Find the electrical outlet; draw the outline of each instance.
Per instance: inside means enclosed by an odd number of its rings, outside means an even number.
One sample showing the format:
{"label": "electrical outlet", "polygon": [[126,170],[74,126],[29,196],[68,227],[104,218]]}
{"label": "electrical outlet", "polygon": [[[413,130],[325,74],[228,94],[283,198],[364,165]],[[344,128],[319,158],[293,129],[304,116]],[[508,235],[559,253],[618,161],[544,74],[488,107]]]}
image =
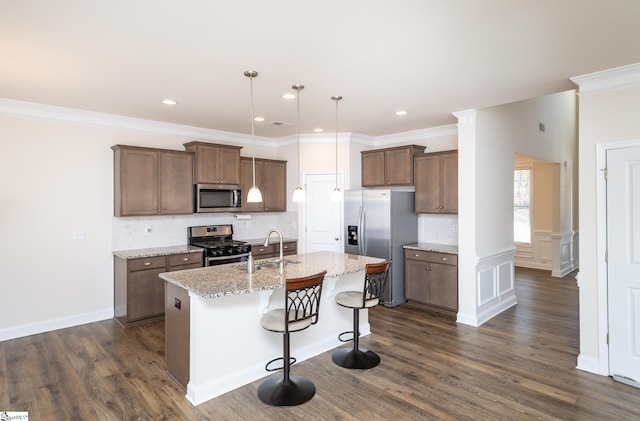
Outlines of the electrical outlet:
{"label": "electrical outlet", "polygon": [[152,232],[152,228],[150,227],[145,227],[145,234],[150,235]]}
{"label": "electrical outlet", "polygon": [[458,227],[457,225],[453,225],[452,228],[453,232],[458,232]]}

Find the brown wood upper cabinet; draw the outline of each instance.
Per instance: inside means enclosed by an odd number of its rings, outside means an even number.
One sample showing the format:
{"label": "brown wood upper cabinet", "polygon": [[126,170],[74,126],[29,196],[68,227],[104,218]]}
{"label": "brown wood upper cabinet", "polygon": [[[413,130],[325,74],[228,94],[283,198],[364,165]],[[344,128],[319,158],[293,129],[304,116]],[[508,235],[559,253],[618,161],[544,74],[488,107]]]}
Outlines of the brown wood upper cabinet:
{"label": "brown wood upper cabinet", "polygon": [[414,179],[414,155],[423,152],[426,147],[415,145],[404,146],[366,151],[362,151],[362,187],[393,186],[413,185]]}
{"label": "brown wood upper cabinet", "polygon": [[247,195],[249,190],[253,184],[253,160],[249,157],[241,157],[241,179],[242,201],[241,212],[267,212],[286,211],[286,161],[257,158],[255,160],[255,167],[256,173],[255,178],[256,184],[262,194],[263,202],[257,203],[247,203]]}
{"label": "brown wood upper cabinet", "polygon": [[114,216],[168,215],[173,214],[193,214],[193,154],[189,152],[137,147],[121,145],[114,145],[114,209]]}
{"label": "brown wood upper cabinet", "polygon": [[195,153],[195,164],[194,179],[196,184],[216,184],[239,185],[241,181],[240,170],[240,147],[199,142],[190,142],[183,145],[187,151]]}
{"label": "brown wood upper cabinet", "polygon": [[415,155],[415,213],[437,213],[458,214],[458,155],[457,151],[447,151],[424,154]]}

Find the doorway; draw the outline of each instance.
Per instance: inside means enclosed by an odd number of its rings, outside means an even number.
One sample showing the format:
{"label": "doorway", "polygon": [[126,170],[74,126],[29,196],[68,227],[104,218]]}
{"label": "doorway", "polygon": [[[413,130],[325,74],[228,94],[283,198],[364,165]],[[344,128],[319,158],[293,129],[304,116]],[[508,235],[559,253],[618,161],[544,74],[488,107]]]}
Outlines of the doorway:
{"label": "doorway", "polygon": [[[342,202],[331,202],[330,198],[336,184],[336,174],[305,174],[306,199],[303,225],[305,233],[305,253],[317,251],[329,251],[342,252],[341,234],[342,230]],[[338,174],[338,186],[340,186],[340,178]]]}
{"label": "doorway", "polygon": [[609,373],[614,379],[636,387],[640,387],[640,170],[640,146],[624,148],[610,149],[606,151],[606,196],[607,262],[606,267],[607,288],[609,363]]}

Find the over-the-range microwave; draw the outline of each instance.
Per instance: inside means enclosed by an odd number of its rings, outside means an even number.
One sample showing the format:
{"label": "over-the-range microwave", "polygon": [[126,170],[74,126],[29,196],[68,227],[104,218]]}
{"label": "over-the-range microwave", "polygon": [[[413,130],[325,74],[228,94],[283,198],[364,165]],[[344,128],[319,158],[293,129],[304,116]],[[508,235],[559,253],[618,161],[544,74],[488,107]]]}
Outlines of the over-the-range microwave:
{"label": "over-the-range microwave", "polygon": [[238,185],[197,184],[195,184],[195,212],[199,213],[216,212],[233,212],[238,210],[241,206],[241,191]]}

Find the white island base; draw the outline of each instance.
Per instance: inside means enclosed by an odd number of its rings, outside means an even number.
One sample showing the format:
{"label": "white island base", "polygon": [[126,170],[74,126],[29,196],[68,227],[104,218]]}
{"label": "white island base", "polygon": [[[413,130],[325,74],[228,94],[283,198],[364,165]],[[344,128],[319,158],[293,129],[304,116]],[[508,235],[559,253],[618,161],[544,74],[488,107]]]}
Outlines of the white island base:
{"label": "white island base", "polygon": [[[172,323],[171,310],[175,311],[174,305],[176,288],[186,297],[186,290],[177,286],[181,281],[179,271],[161,275],[167,281],[167,342],[181,335],[169,330],[188,329],[189,358],[188,367],[187,398],[194,406],[271,374],[282,375],[281,370],[273,373],[265,371],[265,364],[272,359],[283,355],[283,335],[262,329],[259,318],[272,308],[284,308],[284,288],[280,285],[271,289],[254,290],[252,285],[250,292],[206,298],[196,291],[188,290],[189,303],[182,303],[183,310],[189,310],[189,326]],[[353,329],[353,310],[339,306],[335,301],[335,294],[347,290],[362,290],[364,281],[364,264],[376,262],[381,260],[362,256],[357,258],[349,255],[349,265],[353,265],[353,260],[359,260],[357,269],[329,271],[324,281],[318,323],[302,331],[290,334],[291,355],[300,362],[342,345],[338,338],[339,333]],[[360,329],[361,337],[370,334],[367,310],[360,310]],[[281,275],[282,279],[296,277],[298,272],[304,268],[316,270],[308,265],[302,264],[293,271],[293,265]],[[167,353],[170,374],[179,379],[178,373],[172,373],[172,365],[168,342]],[[187,275],[201,274],[193,271],[214,271],[214,267],[182,272]],[[313,254],[291,256],[307,262]],[[255,274],[262,277],[273,270],[266,270]],[[291,370],[295,374],[295,364]],[[340,258],[348,255],[340,254]]]}

